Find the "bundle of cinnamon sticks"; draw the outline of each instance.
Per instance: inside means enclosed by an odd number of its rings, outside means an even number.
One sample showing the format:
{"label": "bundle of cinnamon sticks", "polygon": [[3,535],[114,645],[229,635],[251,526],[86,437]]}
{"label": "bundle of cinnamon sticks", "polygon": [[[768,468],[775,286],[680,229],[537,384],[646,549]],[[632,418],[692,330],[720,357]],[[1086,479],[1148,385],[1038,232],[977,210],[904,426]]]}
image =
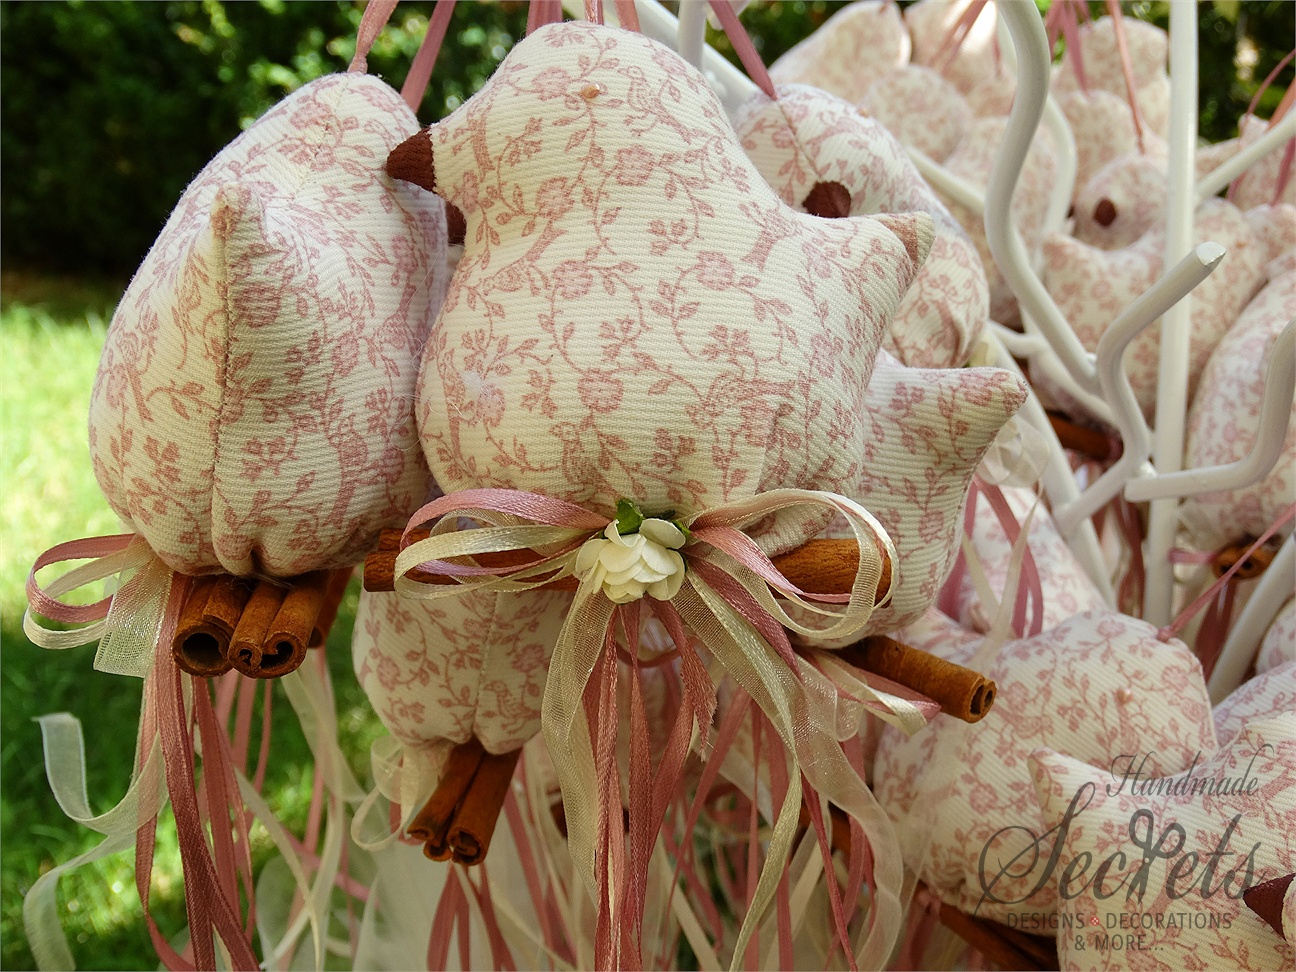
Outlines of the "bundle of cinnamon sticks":
{"label": "bundle of cinnamon sticks", "polygon": [[351,568],[312,572],[287,581],[245,579],[222,573],[195,578],[186,597],[172,643],[173,658],[182,670],[201,677],[215,677],[233,669],[252,678],[278,678],[295,670],[302,663],[308,649],[322,646],[332,625],[352,572]]}
{"label": "bundle of cinnamon sticks", "polygon": [[499,755],[487,753],[475,737],[451,750],[436,790],[407,829],[408,836],[424,843],[424,855],[438,861],[451,860],[469,866],[481,863],[486,855],[520,755],[521,749]]}

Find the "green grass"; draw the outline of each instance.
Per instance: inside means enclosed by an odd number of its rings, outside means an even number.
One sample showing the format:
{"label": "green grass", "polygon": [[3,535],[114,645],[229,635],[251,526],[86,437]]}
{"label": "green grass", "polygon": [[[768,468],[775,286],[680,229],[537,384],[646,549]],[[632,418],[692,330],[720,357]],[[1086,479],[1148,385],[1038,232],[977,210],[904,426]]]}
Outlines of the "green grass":
{"label": "green grass", "polygon": [[[86,440],[86,420],[91,387],[111,310],[121,289],[105,284],[6,276],[0,282],[0,624],[0,966],[8,970],[34,967],[22,926],[22,896],[41,873],[96,845],[100,836],[68,821],[55,803],[45,779],[36,715],[68,710],[82,720],[87,746],[87,782],[92,808],[101,813],[120,799],[129,781],[141,692],[139,680],[93,672],[94,645],[57,653],[34,647],[22,634],[23,586],[35,556],[59,541],[120,531],[119,523],[100,494],[92,474]],[[131,852],[91,864],[61,880],[59,909],[74,957],[81,968],[140,969],[158,966],[135,890]],[[368,778],[368,744],[382,731],[351,672],[349,642],[359,591],[354,582],[341,608],[327,650],[337,696],[342,743],[360,780]],[[285,824],[300,834],[309,802],[312,780],[310,755],[282,689],[275,687],[272,761],[264,792]],[[174,935],[183,926],[183,897],[174,828],[168,816],[162,825],[151,903],[163,932]],[[268,839],[258,827],[252,838],[258,865],[273,855]]]}

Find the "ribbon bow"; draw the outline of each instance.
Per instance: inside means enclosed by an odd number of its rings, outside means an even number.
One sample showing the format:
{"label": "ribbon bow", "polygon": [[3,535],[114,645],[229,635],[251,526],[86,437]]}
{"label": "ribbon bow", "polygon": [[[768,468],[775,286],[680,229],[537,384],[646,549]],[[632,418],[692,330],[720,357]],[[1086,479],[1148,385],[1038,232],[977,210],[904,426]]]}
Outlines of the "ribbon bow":
{"label": "ribbon bow", "polygon": [[[146,677],[153,663],[154,647],[165,624],[177,618],[183,601],[173,571],[156,555],[142,537],[133,533],[74,540],[51,547],[34,562],[25,586],[29,606],[23,617],[23,631],[32,643],[46,649],[62,650],[100,641],[93,668],[109,673]],[[114,594],[88,605],[67,605],[59,597],[93,582],[134,571]],[[91,561],[65,573],[44,590],[36,580],[36,573],[44,567],[67,561],[84,559]],[[69,630],[55,630],[40,623],[39,616],[63,624],[85,625]]]}
{"label": "ribbon bow", "polygon": [[[896,552],[883,526],[851,499],[823,491],[780,489],[669,521],[680,536],[658,527],[649,539],[683,559],[682,579],[652,550],[641,584],[649,606],[677,643],[688,682],[692,641],[685,627],[724,665],[763,710],[813,788],[861,823],[873,849],[878,892],[858,963],[878,967],[884,964],[900,926],[902,865],[893,826],[842,752],[838,739],[837,693],[829,679],[794,653],[788,631],[812,638],[849,638],[860,633],[872,614],[885,551],[895,565]],[[601,727],[597,764],[584,701],[593,673],[605,658],[598,693],[615,698],[615,629],[619,620],[631,659],[636,658],[640,597],[633,589],[633,543],[609,528],[614,520],[560,499],[510,489],[472,489],[441,497],[419,510],[410,520],[395,565],[395,591],[410,598],[437,599],[465,591],[530,591],[570,576],[580,581],[553,651],[542,708],[542,727],[566,805],[570,852],[594,900],[619,908],[620,824],[619,788],[614,821],[609,807],[614,765]],[[848,595],[804,592],[784,576],[744,529],[772,515],[809,504],[844,515],[860,548],[859,564]],[[793,774],[776,821],[768,857],[734,950],[738,962],[760,918],[773,897],[796,832],[802,796],[800,774]],[[535,558],[513,566],[487,567],[450,559],[514,551],[529,551]],[[623,538],[610,561],[585,546],[602,533],[608,543]],[[700,732],[707,735],[715,698],[711,689],[709,703],[693,704]],[[775,594],[809,612],[815,625],[798,622],[785,611]],[[457,580],[455,585],[423,583],[408,576],[415,569]],[[618,954],[616,920],[612,920],[604,958]],[[432,523],[429,537],[409,544],[409,532]],[[634,595],[618,605],[607,592]],[[465,528],[467,519],[484,525]]]}

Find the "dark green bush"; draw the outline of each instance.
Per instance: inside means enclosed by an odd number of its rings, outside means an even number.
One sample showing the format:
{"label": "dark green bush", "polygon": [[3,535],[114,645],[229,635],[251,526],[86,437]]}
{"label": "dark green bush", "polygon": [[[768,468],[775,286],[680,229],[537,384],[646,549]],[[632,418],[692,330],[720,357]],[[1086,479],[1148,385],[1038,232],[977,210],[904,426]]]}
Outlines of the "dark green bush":
{"label": "dark green bush", "polygon": [[[128,274],[137,266],[186,185],[216,152],[287,92],[323,74],[344,70],[354,51],[354,38],[363,5],[350,2],[234,2],[179,0],[157,3],[116,0],[102,3],[0,2],[0,163],[4,176],[0,200],[4,262],[66,272]],[[422,112],[432,121],[477,89],[525,27],[525,3],[460,4]],[[370,69],[399,85],[426,27],[430,3],[403,3],[369,58]]]}
{"label": "dark green bush", "polygon": [[[76,274],[126,275],[137,266],[186,184],[224,144],[287,92],[324,73],[346,69],[363,4],[349,0],[229,2],[218,0],[24,2],[0,1],[0,191],[1,251],[6,264]],[[1202,133],[1213,140],[1230,136],[1250,97],[1292,40],[1294,3],[1217,0],[1200,6]],[[479,87],[525,28],[526,3],[465,3],[458,6],[421,115],[426,122],[442,116]],[[766,62],[770,62],[824,21],[841,3],[814,2],[753,3],[742,16]],[[403,3],[370,57],[370,68],[398,85],[424,31],[431,3]],[[1168,2],[1127,3],[1129,12],[1166,26]],[[1286,85],[1291,68],[1264,100],[1262,114],[1272,110]],[[716,46],[732,57],[727,40],[711,33]]]}

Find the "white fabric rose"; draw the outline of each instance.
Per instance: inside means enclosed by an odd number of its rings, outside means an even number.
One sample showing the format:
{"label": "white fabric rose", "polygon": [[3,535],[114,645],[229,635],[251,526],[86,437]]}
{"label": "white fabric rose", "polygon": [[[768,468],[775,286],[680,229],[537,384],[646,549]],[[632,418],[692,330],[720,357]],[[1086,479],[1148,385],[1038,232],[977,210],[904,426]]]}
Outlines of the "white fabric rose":
{"label": "white fabric rose", "polygon": [[616,520],[610,523],[604,532],[605,539],[593,537],[582,546],[576,559],[575,574],[582,581],[590,580],[601,585],[606,596],[616,604],[628,603],[647,594],[658,600],[671,600],[682,586],[685,569],[683,557],[677,551],[685,542],[685,534],[671,522],[657,518],[646,518],[640,524],[637,533],[620,534]]}

